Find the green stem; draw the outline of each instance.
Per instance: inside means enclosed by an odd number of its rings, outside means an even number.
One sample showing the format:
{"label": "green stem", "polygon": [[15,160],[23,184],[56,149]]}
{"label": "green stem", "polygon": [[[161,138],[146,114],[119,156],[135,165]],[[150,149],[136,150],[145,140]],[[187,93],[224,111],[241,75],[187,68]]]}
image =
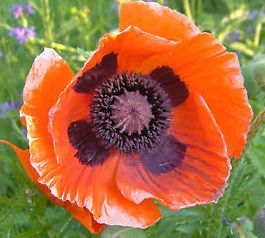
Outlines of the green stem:
{"label": "green stem", "polygon": [[1,22],[0,23],[0,27],[1,25],[4,29],[9,30],[11,29],[11,25],[10,27],[8,24]]}
{"label": "green stem", "polygon": [[50,238],[52,238],[53,237],[49,230],[47,229],[47,225],[44,219],[42,219],[44,218],[38,215],[36,215],[37,218],[40,224],[44,231],[46,231],[47,236]]}
{"label": "green stem", "polygon": [[238,51],[240,51],[247,55],[251,57],[253,57],[255,53],[254,52],[253,50],[248,48],[243,44],[239,42],[234,42],[229,45],[231,49]]}
{"label": "green stem", "polygon": [[196,6],[196,1],[191,0],[191,13],[193,13],[194,22],[196,22],[197,17]]}
{"label": "green stem", "polygon": [[189,0],[185,0],[183,1],[185,14],[193,21],[193,17],[192,16],[190,4]]}
{"label": "green stem", "polygon": [[258,47],[260,42],[260,38],[262,30],[262,22],[261,22],[257,24],[255,34],[254,42],[254,46]]}
{"label": "green stem", "polygon": [[74,218],[70,217],[63,226],[60,230],[57,236],[57,238],[61,237],[61,236],[64,232],[66,228],[73,219]]}
{"label": "green stem", "polygon": [[43,0],[43,22],[44,26],[45,36],[46,37],[48,41],[52,42],[53,40],[52,28],[52,24],[50,16],[50,9],[49,0]]}
{"label": "green stem", "polygon": [[197,5],[197,15],[196,22],[200,22],[201,17],[203,13],[202,10],[202,0],[198,0]]}
{"label": "green stem", "polygon": [[265,107],[257,116],[253,122],[252,123],[249,133],[248,132],[247,145],[249,145],[250,144],[252,140],[255,136],[257,133],[260,127],[261,128],[265,123]]}
{"label": "green stem", "polygon": [[34,43],[35,43],[45,46],[56,49],[57,50],[63,51],[67,51],[71,53],[76,53],[77,51],[77,49],[69,46],[64,45],[59,43],[53,42],[47,42],[46,40],[37,38],[33,38],[32,41]]}
{"label": "green stem", "polygon": [[219,238],[224,237],[224,224],[222,220],[225,216],[229,203],[235,188],[237,187],[236,185],[240,179],[240,177],[242,174],[242,170],[244,169],[245,161],[242,156],[239,160],[240,161],[235,161],[233,165],[233,172],[230,177],[229,181],[229,185],[227,189],[226,190],[225,195],[222,202],[221,210],[220,215],[218,218],[219,228],[217,232],[216,238]]}

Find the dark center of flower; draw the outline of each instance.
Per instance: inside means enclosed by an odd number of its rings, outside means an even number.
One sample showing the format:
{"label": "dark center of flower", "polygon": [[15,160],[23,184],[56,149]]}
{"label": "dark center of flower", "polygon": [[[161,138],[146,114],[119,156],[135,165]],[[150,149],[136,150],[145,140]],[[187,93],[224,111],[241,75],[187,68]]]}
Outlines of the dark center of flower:
{"label": "dark center of flower", "polygon": [[139,74],[122,73],[113,76],[104,81],[102,85],[95,90],[96,93],[91,108],[91,116],[94,129],[97,137],[102,141],[106,148],[114,146],[121,151],[127,153],[140,152],[144,150],[152,150],[156,148],[164,138],[170,123],[171,107],[170,102],[167,95],[157,82],[146,76]]}

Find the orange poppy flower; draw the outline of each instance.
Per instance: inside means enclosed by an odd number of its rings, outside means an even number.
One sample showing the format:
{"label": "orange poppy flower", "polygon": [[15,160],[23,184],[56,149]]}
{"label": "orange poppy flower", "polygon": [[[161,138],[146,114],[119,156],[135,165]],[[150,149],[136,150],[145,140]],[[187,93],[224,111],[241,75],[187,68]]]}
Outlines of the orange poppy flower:
{"label": "orange poppy flower", "polygon": [[130,2],[122,4],[120,12],[120,32],[107,34],[100,40],[98,48],[75,77],[65,61],[54,50],[46,49],[37,57],[27,78],[24,90],[24,104],[21,109],[21,116],[28,130],[29,152],[18,153],[24,166],[32,180],[53,200],[67,209],[92,232],[98,232],[106,224],[144,228],[153,224],[161,218],[160,212],[153,200],[157,200],[162,204],[173,210],[217,201],[225,188],[230,169],[229,155],[238,158],[243,150],[252,115],[236,54],[228,52],[211,34],[203,33],[184,15],[156,3]]}

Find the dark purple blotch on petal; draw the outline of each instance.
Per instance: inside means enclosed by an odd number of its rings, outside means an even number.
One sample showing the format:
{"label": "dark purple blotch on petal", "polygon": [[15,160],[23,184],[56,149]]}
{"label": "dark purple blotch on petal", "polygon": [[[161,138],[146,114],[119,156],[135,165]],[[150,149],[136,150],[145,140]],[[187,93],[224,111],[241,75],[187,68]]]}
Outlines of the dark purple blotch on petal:
{"label": "dark purple blotch on petal", "polygon": [[84,120],[80,120],[71,123],[68,128],[68,136],[70,144],[76,149],[77,149],[77,153],[75,155],[83,165],[84,164],[94,167],[103,164],[103,163],[107,158],[109,153],[108,152],[105,148],[105,147],[101,145],[98,139],[95,135],[92,129],[92,125],[88,122]]}
{"label": "dark purple blotch on petal", "polygon": [[186,149],[186,145],[182,143],[176,139],[172,136],[168,136],[165,140],[156,150],[149,152],[141,153],[140,156],[140,161],[143,165],[144,168],[146,172],[152,173],[154,175],[158,175],[169,172],[180,166],[185,155]]}
{"label": "dark purple blotch on petal", "polygon": [[180,80],[179,76],[175,75],[173,71],[170,67],[166,66],[161,66],[163,67],[158,67],[151,72],[150,75],[153,80],[155,80],[160,83],[160,85],[163,89],[168,95],[171,100],[171,102],[172,106],[176,106],[184,102],[188,97],[189,93],[185,83]]}
{"label": "dark purple blotch on petal", "polygon": [[101,84],[106,79],[112,76],[116,73],[117,69],[117,54],[111,53],[103,57],[101,62],[86,72],[81,76],[77,79],[77,82],[74,87],[74,90],[79,93],[88,93],[92,90],[94,89]]}

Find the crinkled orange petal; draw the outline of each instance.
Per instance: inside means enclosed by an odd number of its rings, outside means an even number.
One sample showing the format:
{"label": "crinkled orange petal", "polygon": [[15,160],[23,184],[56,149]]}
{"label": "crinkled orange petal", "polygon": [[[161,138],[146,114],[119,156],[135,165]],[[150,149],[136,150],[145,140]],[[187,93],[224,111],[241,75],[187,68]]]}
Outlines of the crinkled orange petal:
{"label": "crinkled orange petal", "polygon": [[26,150],[22,150],[13,144],[9,142],[4,140],[0,140],[0,142],[4,143],[10,146],[16,153],[21,163],[32,182],[36,183],[37,186],[43,194],[44,194],[52,201],[57,205],[63,207],[68,211],[70,212],[73,217],[77,220],[85,227],[92,232],[96,234],[100,232],[105,225],[106,224],[100,224],[98,223],[94,220],[92,215],[87,209],[79,207],[75,204],[73,204],[68,201],[65,202],[60,200],[51,194],[51,193],[47,186],[44,185],[37,182],[38,178],[38,174],[34,169],[30,163],[30,154],[28,149]]}
{"label": "crinkled orange petal", "polygon": [[[73,77],[73,73],[67,63],[52,49],[45,49],[43,53],[38,56],[35,60],[27,78],[23,94],[24,103],[20,111],[22,119],[27,126],[30,151],[31,156],[30,158],[33,166],[40,175],[42,172],[42,168],[40,171],[37,167],[37,163],[42,167],[46,167],[46,161],[51,160],[55,157],[52,139],[48,131],[48,114],[50,109],[56,102],[60,94]],[[46,159],[42,159],[44,155]]]}
{"label": "crinkled orange petal", "polygon": [[101,232],[101,231],[105,226],[105,224],[103,224],[96,222],[92,214],[88,209],[80,207],[75,204],[68,201],[63,201],[54,196],[48,188],[47,186],[40,183],[37,183],[37,185],[41,192],[42,192],[52,201],[57,205],[63,207],[68,211],[69,211],[73,218],[77,220],[86,228],[91,232],[97,234]]}
{"label": "crinkled orange petal", "polygon": [[136,2],[129,2],[121,4],[120,13],[119,27],[121,31],[125,29],[129,26],[137,26],[144,32],[150,33],[154,35],[163,37],[170,40],[185,40],[192,37],[200,32],[198,28],[184,15],[178,12],[167,7],[162,6],[157,3],[151,2],[147,3],[145,2],[140,1]]}
{"label": "crinkled orange petal", "polygon": [[161,215],[158,208],[151,199],[149,199],[137,204],[126,199],[122,196],[115,182],[115,178],[117,163],[119,159],[119,154],[115,153],[110,155],[108,159],[103,164],[93,167],[82,165],[74,155],[69,155],[59,166],[55,160],[52,168],[51,164],[48,172],[44,175],[40,177],[39,181],[49,186],[53,194],[57,197],[63,200],[69,200],[78,204],[78,206],[85,206],[93,215],[94,219],[98,222],[113,225],[120,225],[143,228],[153,224],[160,219]]}
{"label": "crinkled orange petal", "polygon": [[91,58],[87,61],[82,69],[78,74],[79,75],[91,68],[101,61],[102,57],[107,54],[113,52],[118,54],[119,71],[122,71],[125,66],[129,67],[133,64],[139,65],[145,58],[154,55],[160,54],[164,52],[168,52],[172,50],[175,45],[181,41],[178,40],[174,41],[170,40],[145,32],[141,31],[138,27],[130,26],[123,31],[117,34],[113,33],[109,33],[100,39],[98,49],[94,53]]}
{"label": "crinkled orange petal", "polygon": [[[25,168],[27,172],[34,171],[35,174],[42,174],[44,168],[49,169],[49,161],[53,161],[56,157],[53,147],[53,142],[48,130],[48,116],[50,108],[55,104],[60,94],[71,80],[73,76],[73,73],[67,63],[52,49],[45,49],[43,53],[36,58],[27,79],[23,94],[24,104],[21,109],[21,117],[27,126],[29,143],[30,145],[30,158],[31,162],[28,161]],[[53,196],[48,188],[44,185],[37,183],[37,185],[40,189],[43,192],[58,205],[63,206],[68,210],[73,213],[73,216],[92,232],[99,233],[103,225],[95,223],[91,214],[87,209],[80,208],[73,204],[63,202]],[[31,163],[35,168],[39,168],[35,171],[31,166]],[[87,220],[81,220],[85,215]]]}
{"label": "crinkled orange petal", "polygon": [[45,50],[35,59],[26,81],[23,93],[23,97],[24,103],[21,110],[22,114],[24,113],[28,116],[36,116],[41,117],[47,119],[49,110],[54,104],[57,100],[59,95],[70,81],[74,75],[68,64],[56,53],[53,49],[45,48]]}
{"label": "crinkled orange petal", "polygon": [[[212,202],[216,202],[223,193],[229,175],[230,165],[228,157],[226,153],[226,146],[221,133],[212,115],[202,97],[198,94],[194,93],[182,104],[173,108],[173,119],[169,134],[182,143],[187,146],[184,158],[180,159],[182,151],[179,150],[178,145],[174,146],[175,153],[168,153],[168,150],[159,149],[158,154],[149,159],[159,160],[160,155],[164,162],[156,164],[149,160],[151,170],[144,166],[140,158],[136,156],[128,159],[129,156],[123,155],[124,159],[119,161],[116,180],[119,188],[124,196],[136,202],[140,202],[144,199],[152,197],[157,199],[159,202],[168,207],[175,210],[186,207]],[[175,165],[174,169],[167,172],[155,173],[151,171],[159,171],[164,166],[173,161]],[[169,156],[167,161],[165,157]]]}
{"label": "crinkled orange petal", "polygon": [[206,33],[194,37],[191,41],[184,44],[176,46],[174,53],[175,56],[172,60],[173,66],[175,70],[179,74],[181,78],[188,86],[202,95],[214,117],[224,136],[227,146],[229,155],[239,158],[245,146],[247,134],[249,130],[252,117],[252,111],[248,101],[247,95],[237,56],[233,53],[228,53],[225,49],[212,35]]}

